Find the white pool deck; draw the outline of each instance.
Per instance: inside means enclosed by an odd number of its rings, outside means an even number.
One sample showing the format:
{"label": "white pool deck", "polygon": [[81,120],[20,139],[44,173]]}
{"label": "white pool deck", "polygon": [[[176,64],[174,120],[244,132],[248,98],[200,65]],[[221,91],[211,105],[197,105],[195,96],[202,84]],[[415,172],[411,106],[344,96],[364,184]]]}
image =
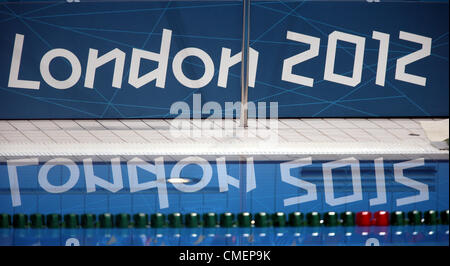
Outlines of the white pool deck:
{"label": "white pool deck", "polygon": [[257,160],[291,160],[310,156],[314,160],[333,160],[352,157],[362,160],[370,160],[381,157],[387,160],[404,160],[421,158],[439,160],[448,160],[450,151],[440,149],[431,143],[421,125],[421,121],[439,121],[444,119],[419,118],[415,119],[354,119],[325,119],[315,118],[299,119],[293,118],[268,121],[249,119],[249,129],[240,128],[238,120],[183,120],[184,129],[178,129],[180,120],[162,119],[91,120],[0,120],[0,161],[15,159],[38,157],[40,161],[62,157],[80,161],[86,158],[91,158],[95,161],[107,161],[114,157],[119,157],[125,161],[138,156],[145,160],[151,160],[162,155],[167,160],[179,160],[188,156],[197,156],[210,160],[223,156],[232,160],[238,160],[244,156],[250,156]]}

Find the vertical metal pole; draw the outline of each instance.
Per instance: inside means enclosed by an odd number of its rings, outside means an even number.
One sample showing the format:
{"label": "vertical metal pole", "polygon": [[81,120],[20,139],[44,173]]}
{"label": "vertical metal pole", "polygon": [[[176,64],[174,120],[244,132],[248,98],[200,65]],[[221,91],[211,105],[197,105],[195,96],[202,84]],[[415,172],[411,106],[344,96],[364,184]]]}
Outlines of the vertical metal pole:
{"label": "vertical metal pole", "polygon": [[247,177],[246,173],[247,165],[247,161],[245,156],[240,156],[239,165],[239,183],[240,203],[240,212],[244,212],[247,211],[246,202],[247,204],[247,188],[246,183]]}
{"label": "vertical metal pole", "polygon": [[248,127],[248,79],[249,73],[248,75],[249,63],[249,48],[250,26],[250,0],[243,0],[243,33],[242,42],[241,75],[241,107],[240,122],[240,126],[246,128]]}
{"label": "vertical metal pole", "polygon": [[[248,128],[248,89],[249,49],[250,23],[250,0],[243,0],[243,25],[242,36],[241,79],[241,103],[240,122],[240,126],[244,128]],[[240,212],[246,211],[247,196],[246,193],[246,178],[247,180],[246,171],[247,166],[246,163],[246,159],[243,155],[240,158],[240,175],[239,173],[240,183],[239,187],[240,193]]]}

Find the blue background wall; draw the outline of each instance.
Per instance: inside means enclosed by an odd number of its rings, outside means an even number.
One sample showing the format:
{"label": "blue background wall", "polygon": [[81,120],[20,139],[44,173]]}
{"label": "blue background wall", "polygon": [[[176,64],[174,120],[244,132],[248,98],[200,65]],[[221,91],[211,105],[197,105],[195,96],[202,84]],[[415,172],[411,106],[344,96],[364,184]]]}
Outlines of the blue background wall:
{"label": "blue background wall", "polygon": [[[59,118],[156,118],[175,117],[169,111],[171,104],[177,101],[186,101],[192,107],[192,94],[201,93],[202,102],[217,101],[225,108],[224,103],[240,101],[240,64],[231,67],[226,89],[216,85],[222,47],[230,48],[233,56],[241,50],[242,25],[242,3],[238,1],[174,1],[102,2],[84,1],[77,3],[59,1],[40,3],[0,3],[0,119]],[[255,87],[249,89],[249,101],[279,102],[279,117],[309,117],[448,116],[448,9],[448,1],[432,2],[407,1],[370,3],[363,1],[252,1],[250,45],[260,53]],[[323,80],[328,35],[336,30],[366,38],[362,80],[355,88]],[[128,74],[132,48],[158,52],[160,47],[163,28],[173,30],[165,89],[156,87],[154,81],[137,89],[128,84]],[[195,47],[203,50],[213,59],[216,73],[209,84],[199,89],[186,88],[175,78],[172,71],[172,59],[177,52],[188,47]],[[64,90],[53,89],[44,82],[39,71],[39,63],[44,54],[53,48],[64,48],[74,53],[81,62],[82,76],[74,87]],[[320,55],[294,67],[294,73],[314,78],[315,82],[312,88],[280,80],[283,60],[308,49],[307,45],[285,39],[288,30],[320,38]],[[98,49],[100,56],[117,47],[126,53],[125,69],[121,90],[111,87],[113,66],[111,62],[98,69],[93,90],[83,87],[89,48]],[[398,39],[400,30],[432,38],[431,55],[407,66],[406,72],[428,78],[425,87],[394,79],[396,60],[421,48],[419,44]],[[33,90],[7,87],[14,41],[16,33],[25,35],[20,78],[41,81],[40,90]],[[375,85],[379,41],[371,38],[373,30],[391,34],[385,87]],[[354,57],[354,44],[338,42],[335,73],[350,75]],[[186,76],[195,79],[202,76],[205,67],[198,58],[188,57],[182,65]],[[59,57],[52,62],[50,69],[55,78],[66,79],[71,67]],[[156,63],[147,61],[140,70],[144,73],[155,68]]]}

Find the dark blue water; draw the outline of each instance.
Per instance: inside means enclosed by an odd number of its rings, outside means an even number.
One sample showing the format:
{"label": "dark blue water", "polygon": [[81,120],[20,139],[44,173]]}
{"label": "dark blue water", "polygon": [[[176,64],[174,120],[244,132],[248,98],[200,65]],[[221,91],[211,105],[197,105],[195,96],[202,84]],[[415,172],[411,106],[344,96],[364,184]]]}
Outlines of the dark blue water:
{"label": "dark blue water", "polygon": [[[13,207],[10,182],[11,176],[6,164],[0,164],[0,213],[14,214],[21,213],[29,215],[35,213],[49,214],[86,213],[127,213],[132,214],[140,212],[151,214],[157,212],[166,214],[176,212],[185,214],[191,212],[203,213],[212,212],[219,214],[225,212],[236,213],[246,211],[253,213],[262,212],[270,213],[299,211],[305,213],[313,211],[319,212],[368,211],[374,212],[384,210],[389,212],[419,210],[423,212],[429,210],[443,211],[449,209],[449,170],[448,161],[423,160],[423,164],[403,170],[403,175],[410,181],[401,183],[395,167],[404,161],[383,161],[386,201],[380,204],[373,204],[380,193],[376,179],[374,161],[355,161],[360,173],[361,190],[355,190],[354,169],[349,165],[332,170],[333,197],[337,200],[348,197],[342,203],[331,205],[324,181],[324,161],[313,161],[310,165],[291,169],[288,174],[294,179],[308,182],[315,187],[315,196],[302,203],[286,204],[286,199],[308,195],[308,191],[283,178],[280,161],[261,162],[255,161],[253,165],[232,161],[226,163],[226,174],[236,179],[237,183],[228,184],[228,190],[220,192],[219,171],[215,161],[205,161],[212,171],[209,180],[199,189],[193,192],[182,191],[167,180],[172,177],[176,162],[164,162],[164,168],[167,200],[168,206],[161,207],[161,192],[155,186],[132,193],[130,182],[130,165],[121,161],[120,170],[123,186],[114,193],[96,184],[95,192],[88,192],[86,181],[86,167],[81,162],[74,165],[80,172],[75,184],[64,192],[53,193],[44,189],[39,177],[44,164],[18,167],[17,172],[21,203]],[[367,227],[358,227],[240,228],[216,228],[112,229],[0,229],[0,245],[64,245],[72,243],[91,246],[102,245],[197,245],[201,246],[310,245],[449,245],[448,226]],[[69,168],[62,165],[51,166],[45,178],[54,186],[63,186],[70,178]],[[200,165],[188,164],[180,172],[180,177],[191,179],[187,186],[198,186],[206,176]],[[113,183],[113,171],[110,163],[93,163],[94,176]],[[157,180],[155,174],[139,167],[136,171],[140,184]],[[254,167],[255,186],[251,191],[246,191],[247,167]],[[413,185],[420,183],[427,191],[422,195]],[[398,204],[404,198],[416,201],[408,204]],[[351,197],[358,193],[363,197],[357,199]]]}
{"label": "dark blue water", "polygon": [[[274,213],[278,211],[287,213],[295,211],[306,213],[311,211],[324,212],[333,211],[337,212],[350,211],[391,211],[432,210],[440,211],[449,209],[449,168],[448,161],[424,160],[422,165],[412,167],[404,170],[402,174],[410,180],[405,183],[399,183],[399,175],[395,173],[395,166],[406,161],[384,161],[383,165],[386,196],[385,201],[374,204],[373,200],[379,196],[380,191],[377,187],[374,161],[355,161],[359,169],[361,188],[355,191],[352,167],[348,165],[332,170],[332,179],[333,193],[328,193],[328,198],[347,199],[333,205],[327,198],[324,180],[324,165],[329,162],[313,161],[310,165],[294,168],[289,171],[292,179],[305,181],[315,188],[315,196],[301,203],[286,204],[286,199],[308,195],[308,190],[286,181],[280,167],[285,162],[275,161],[266,162],[256,161],[252,165],[226,160],[226,174],[236,179],[237,186],[230,183],[227,191],[220,191],[219,174],[216,162],[204,160],[211,171],[210,180],[193,192],[182,191],[166,180],[172,177],[175,162],[164,162],[165,177],[162,181],[167,186],[163,193],[154,186],[137,191],[132,191],[130,181],[130,166],[122,160],[120,167],[122,185],[117,191],[110,191],[99,185],[95,186],[95,192],[88,192],[86,181],[86,167],[81,163],[74,163],[79,171],[75,184],[64,192],[49,192],[44,189],[38,177],[42,171],[44,162],[37,165],[17,167],[18,190],[20,195],[20,205],[13,206],[10,182],[11,175],[6,164],[0,164],[0,213],[23,213],[27,214],[38,213],[46,214],[53,213],[65,214],[70,213],[82,214],[87,213],[101,214],[107,212],[114,214],[121,213],[149,213],[161,212],[166,214],[176,212],[186,213],[191,212],[203,213],[208,212],[231,212],[236,213],[245,211],[253,213],[260,212]],[[201,167],[196,164],[190,164],[183,167],[179,175],[189,180],[185,187],[198,187],[202,181],[207,179]],[[70,174],[69,168],[62,165],[53,165],[47,173],[46,178],[51,186],[60,187],[68,182]],[[95,176],[108,182],[113,182],[113,171],[110,163],[93,163],[93,172]],[[138,167],[136,171],[140,185],[157,180],[155,174]],[[247,178],[247,170],[251,166],[254,170],[255,187],[249,191],[245,188]],[[418,190],[412,186],[419,184],[426,189],[421,198]],[[407,204],[401,204],[401,199],[409,198],[412,202]],[[167,197],[167,206],[162,206],[162,197]],[[358,192],[362,198],[351,198]]]}
{"label": "dark blue water", "polygon": [[360,246],[370,245],[391,246],[449,246],[449,225],[438,225],[436,226],[366,227],[323,227],[247,228],[198,228],[190,229],[186,228],[140,229],[0,229],[0,245],[7,246],[61,246],[70,245],[93,246],[232,246]]}

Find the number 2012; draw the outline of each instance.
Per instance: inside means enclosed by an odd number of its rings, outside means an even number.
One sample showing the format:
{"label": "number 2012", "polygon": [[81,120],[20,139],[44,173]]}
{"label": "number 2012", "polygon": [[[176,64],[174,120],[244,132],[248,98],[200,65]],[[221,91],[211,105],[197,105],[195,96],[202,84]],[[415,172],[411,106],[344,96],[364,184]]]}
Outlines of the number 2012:
{"label": "number 2012", "polygon": [[[362,74],[365,42],[366,38],[359,36],[338,31],[334,31],[328,35],[328,41],[325,66],[324,75],[324,80],[354,87],[360,83]],[[282,80],[310,87],[313,87],[315,79],[291,73],[293,66],[318,56],[320,44],[320,39],[312,36],[289,31],[287,31],[286,39],[311,45],[310,49],[284,60],[283,65]],[[395,75],[395,79],[422,86],[426,85],[426,78],[421,76],[410,74],[405,72],[406,66],[430,55],[431,49],[432,38],[427,37],[411,33],[399,31],[399,39],[421,44],[421,49],[397,59]],[[337,41],[341,41],[355,44],[355,50],[352,74],[352,77],[334,73],[334,69],[336,53]],[[388,58],[388,52],[390,35],[383,32],[373,31],[372,38],[379,41],[378,61],[377,66],[375,83],[380,86],[384,86],[385,82],[386,70]]]}

